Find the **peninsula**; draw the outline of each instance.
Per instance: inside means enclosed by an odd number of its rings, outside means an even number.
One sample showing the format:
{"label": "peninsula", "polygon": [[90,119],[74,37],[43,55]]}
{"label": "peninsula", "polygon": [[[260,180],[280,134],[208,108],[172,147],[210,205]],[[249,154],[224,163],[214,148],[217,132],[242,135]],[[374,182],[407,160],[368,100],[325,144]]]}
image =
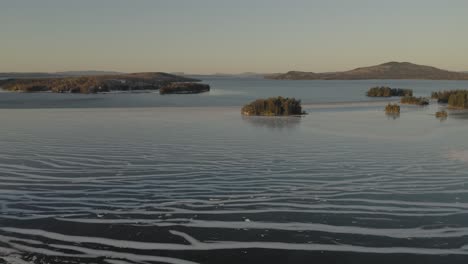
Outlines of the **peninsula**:
{"label": "peninsula", "polygon": [[187,85],[189,83],[200,82],[200,80],[161,72],[148,72],[144,73],[117,74],[103,75],[95,75],[71,77],[49,78],[19,78],[0,80],[0,88],[8,91],[27,92],[43,92],[47,91],[59,93],[94,93],[116,91],[147,90],[156,90],[169,85],[174,89],[179,86],[184,87],[190,86],[192,88],[185,93],[198,92],[199,88],[206,92],[206,86]]}
{"label": "peninsula", "polygon": [[282,73],[266,75],[264,77],[268,79],[287,80],[354,80],[377,79],[416,79],[439,80],[468,80],[468,73],[464,72],[457,72],[444,70],[429,66],[419,65],[407,62],[388,62],[379,65],[367,67],[362,67],[347,71],[339,72],[316,73],[312,72],[291,71],[286,73]]}

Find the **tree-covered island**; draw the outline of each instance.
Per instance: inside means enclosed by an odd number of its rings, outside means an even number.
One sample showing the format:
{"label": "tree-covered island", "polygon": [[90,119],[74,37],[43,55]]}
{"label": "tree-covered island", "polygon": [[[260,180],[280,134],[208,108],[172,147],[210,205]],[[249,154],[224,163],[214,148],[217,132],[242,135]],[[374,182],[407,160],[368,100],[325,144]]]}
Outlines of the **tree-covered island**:
{"label": "tree-covered island", "polygon": [[207,84],[188,82],[174,82],[161,87],[159,90],[160,94],[189,94],[206,92],[210,91],[210,86]]}
{"label": "tree-covered island", "polygon": [[438,118],[446,118],[448,117],[448,113],[444,110],[443,111],[439,111],[435,113],[435,116]]}
{"label": "tree-covered island", "polygon": [[280,96],[278,97],[273,97],[265,99],[258,99],[242,107],[241,112],[243,115],[252,116],[279,116],[298,115],[302,115],[306,113],[302,110],[301,101],[294,98],[285,98]]}
{"label": "tree-covered island", "polygon": [[424,106],[422,105],[427,105],[429,104],[429,100],[423,97],[405,96],[400,99],[400,103],[403,104],[408,104],[419,105]]}
{"label": "tree-covered island", "polygon": [[450,90],[446,91],[432,92],[431,97],[431,98],[436,99],[440,103],[447,103],[449,108],[462,109],[468,108],[468,90]]}
{"label": "tree-covered island", "polygon": [[366,94],[369,97],[382,97],[401,96],[412,96],[414,92],[410,89],[391,88],[389,87],[383,86],[373,87],[368,90]]}
{"label": "tree-covered island", "polygon": [[389,103],[385,108],[385,112],[388,114],[400,114],[400,106],[396,104],[391,104]]}

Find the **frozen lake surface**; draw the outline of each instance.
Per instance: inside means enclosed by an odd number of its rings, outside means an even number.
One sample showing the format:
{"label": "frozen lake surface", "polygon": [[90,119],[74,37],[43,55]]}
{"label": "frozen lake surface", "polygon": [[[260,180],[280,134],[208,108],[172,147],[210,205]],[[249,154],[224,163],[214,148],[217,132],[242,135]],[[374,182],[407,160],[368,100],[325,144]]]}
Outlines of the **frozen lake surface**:
{"label": "frozen lake surface", "polygon": [[[382,111],[387,100],[370,100],[362,95],[371,83],[351,82],[349,92],[343,84],[336,92],[318,86],[301,94],[305,87],[268,91],[262,85],[249,92],[248,84],[240,84],[237,90],[231,79],[212,82],[213,94],[172,96],[149,94],[124,95],[0,94],[0,113],[0,263],[74,263],[336,263],[466,263],[468,256],[468,141],[468,115],[463,112],[450,112],[448,120],[438,120],[433,115],[441,107],[435,104],[422,108],[405,105],[399,118],[389,118]],[[290,95],[303,99],[309,114],[303,117],[241,117],[238,105],[263,95]],[[401,85],[423,95],[448,87],[434,81],[425,92],[420,82],[414,81],[413,86]],[[463,88],[463,81],[452,87]]]}

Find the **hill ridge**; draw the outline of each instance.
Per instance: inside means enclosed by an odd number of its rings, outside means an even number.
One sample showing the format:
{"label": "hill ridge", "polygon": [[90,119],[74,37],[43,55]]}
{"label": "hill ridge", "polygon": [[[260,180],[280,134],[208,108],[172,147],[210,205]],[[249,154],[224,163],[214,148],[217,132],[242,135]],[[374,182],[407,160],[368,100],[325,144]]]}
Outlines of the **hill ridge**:
{"label": "hill ridge", "polygon": [[267,75],[264,78],[271,79],[300,80],[353,80],[376,79],[416,79],[439,80],[468,80],[468,73],[450,71],[430,66],[416,64],[409,62],[403,62],[392,61],[372,66],[359,67],[348,71],[319,73],[300,71],[289,71],[286,73],[282,73]]}

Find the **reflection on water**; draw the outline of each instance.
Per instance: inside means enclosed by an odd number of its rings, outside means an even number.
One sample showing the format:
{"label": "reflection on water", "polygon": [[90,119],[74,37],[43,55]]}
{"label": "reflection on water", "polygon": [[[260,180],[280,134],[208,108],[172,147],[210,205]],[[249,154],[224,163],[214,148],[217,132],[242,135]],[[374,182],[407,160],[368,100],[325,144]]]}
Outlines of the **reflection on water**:
{"label": "reflection on water", "polygon": [[242,119],[248,123],[254,126],[259,127],[264,127],[274,129],[294,129],[298,127],[301,122],[302,116],[286,116],[282,117],[278,116],[246,116],[242,115]]}
{"label": "reflection on water", "polygon": [[468,150],[450,150],[447,155],[447,158],[453,160],[465,162],[468,162]]}
{"label": "reflection on water", "polygon": [[387,113],[384,115],[386,115],[388,120],[395,120],[399,118],[400,118],[400,113]]}
{"label": "reflection on water", "polygon": [[468,119],[468,111],[466,110],[450,110],[449,112],[449,116],[452,118],[461,119],[465,120]]}

